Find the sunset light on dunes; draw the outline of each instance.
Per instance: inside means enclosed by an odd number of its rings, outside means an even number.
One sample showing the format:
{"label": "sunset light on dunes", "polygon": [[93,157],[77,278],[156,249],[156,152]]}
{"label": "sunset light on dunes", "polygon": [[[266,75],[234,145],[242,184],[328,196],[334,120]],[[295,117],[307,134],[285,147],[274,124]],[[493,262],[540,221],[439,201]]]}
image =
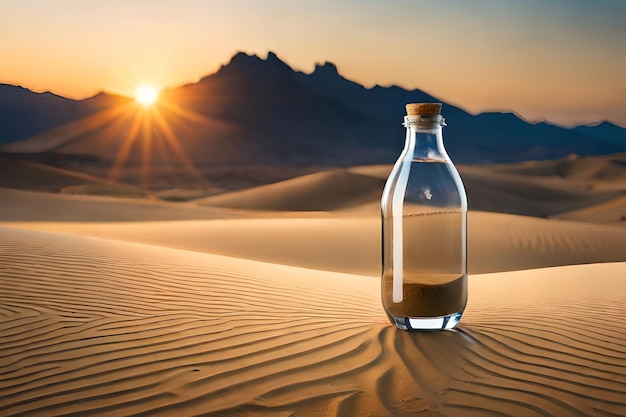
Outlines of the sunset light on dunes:
{"label": "sunset light on dunes", "polygon": [[626,313],[626,0],[499,0],[320,0],[313,2],[278,0],[0,0],[0,416],[339,416],[626,416],[626,332],[618,319]]}

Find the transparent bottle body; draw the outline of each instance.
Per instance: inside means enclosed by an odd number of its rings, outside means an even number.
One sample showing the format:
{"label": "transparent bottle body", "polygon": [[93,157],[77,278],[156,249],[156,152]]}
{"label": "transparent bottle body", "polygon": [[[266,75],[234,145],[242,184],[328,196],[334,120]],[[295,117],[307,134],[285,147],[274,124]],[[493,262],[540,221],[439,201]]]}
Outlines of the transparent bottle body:
{"label": "transparent bottle body", "polygon": [[432,330],[453,328],[458,324],[467,302],[467,201],[462,181],[456,169],[445,151],[441,129],[442,121],[441,115],[427,118],[404,118],[407,129],[406,144],[386,183],[381,203],[382,219],[382,300],[384,308],[391,322],[401,329],[410,330]]}

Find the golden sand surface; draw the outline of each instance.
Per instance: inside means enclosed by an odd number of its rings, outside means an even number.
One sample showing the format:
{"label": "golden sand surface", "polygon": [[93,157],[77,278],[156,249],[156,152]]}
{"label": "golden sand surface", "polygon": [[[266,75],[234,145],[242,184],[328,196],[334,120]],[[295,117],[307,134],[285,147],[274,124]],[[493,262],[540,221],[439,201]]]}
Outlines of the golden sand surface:
{"label": "golden sand surface", "polygon": [[[395,329],[386,318],[380,299],[380,223],[374,194],[388,167],[361,167],[329,171],[244,191],[177,203],[163,201],[148,192],[62,171],[49,171],[35,164],[15,164],[0,175],[0,416],[100,415],[377,416],[419,415],[444,416],[626,416],[626,334],[621,318],[626,317],[626,230],[622,222],[625,184],[617,165],[607,157],[596,162],[574,161],[466,168],[467,178],[481,200],[469,213],[469,303],[457,330],[415,333]],[[306,200],[317,205],[306,211]]]}

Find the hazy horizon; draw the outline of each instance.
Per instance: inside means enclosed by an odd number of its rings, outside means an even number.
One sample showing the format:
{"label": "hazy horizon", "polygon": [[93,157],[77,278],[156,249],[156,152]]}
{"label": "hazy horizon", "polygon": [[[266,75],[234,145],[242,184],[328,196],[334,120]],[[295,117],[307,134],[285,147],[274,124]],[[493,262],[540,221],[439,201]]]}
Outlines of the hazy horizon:
{"label": "hazy horizon", "polygon": [[471,112],[513,111],[530,121],[544,120],[568,126],[608,120],[626,127],[626,78],[623,74],[626,64],[626,2],[607,0],[586,4],[558,0],[547,4],[534,0],[526,2],[479,0],[469,4],[450,1],[436,3],[397,1],[381,4],[372,1],[335,3],[324,1],[313,4],[294,4],[277,0],[262,2],[236,0],[224,5],[214,1],[108,1],[89,3],[72,0],[51,1],[35,0],[4,4],[0,22],[0,54],[4,57],[0,82],[21,85],[34,91],[47,91],[78,100],[103,91],[131,96],[138,85],[148,83],[164,89],[194,82],[214,72],[239,50],[264,57],[271,50],[294,69],[309,73],[317,63],[334,62],[343,76],[367,87],[375,85],[398,85],[408,89],[417,88]]}

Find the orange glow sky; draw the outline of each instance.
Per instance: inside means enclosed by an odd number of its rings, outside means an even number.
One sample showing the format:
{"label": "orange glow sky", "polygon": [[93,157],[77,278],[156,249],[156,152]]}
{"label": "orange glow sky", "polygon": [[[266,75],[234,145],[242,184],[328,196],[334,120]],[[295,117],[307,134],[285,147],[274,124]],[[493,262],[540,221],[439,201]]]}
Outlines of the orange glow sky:
{"label": "orange glow sky", "polygon": [[513,110],[530,120],[546,120],[567,125],[609,119],[626,127],[626,0],[579,1],[575,0],[442,0],[438,1],[404,0],[322,0],[306,2],[282,0],[176,1],[154,0],[53,0],[0,1],[0,82],[20,85],[38,91],[50,91],[72,98],[86,98],[102,90],[130,95],[139,84],[152,83],[160,87],[172,87],[191,82],[215,71],[239,50],[265,57],[270,49],[296,70],[311,72],[316,62],[333,61],[343,76],[368,86],[397,84],[407,88],[418,88],[470,111]]}

